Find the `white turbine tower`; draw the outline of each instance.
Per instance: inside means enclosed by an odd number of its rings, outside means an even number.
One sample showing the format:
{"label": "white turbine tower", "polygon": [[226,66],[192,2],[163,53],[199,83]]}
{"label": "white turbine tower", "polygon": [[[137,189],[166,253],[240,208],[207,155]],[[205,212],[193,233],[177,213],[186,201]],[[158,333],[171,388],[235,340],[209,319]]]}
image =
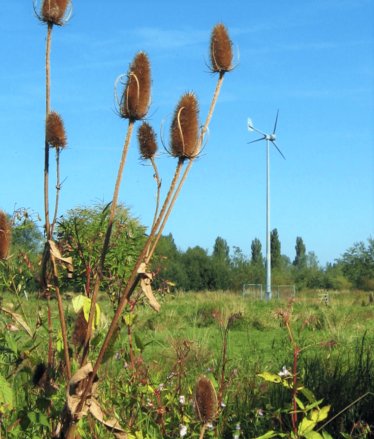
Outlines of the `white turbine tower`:
{"label": "white turbine tower", "polygon": [[266,219],[266,284],[265,299],[269,301],[272,297],[271,288],[271,267],[270,244],[270,180],[269,157],[269,141],[273,143],[276,148],[283,158],[286,159],[275,142],[276,138],[275,132],[276,130],[279,111],[278,109],[275,123],[274,130],[272,134],[266,134],[253,127],[252,120],[248,118],[248,131],[255,131],[261,134],[264,137],[247,143],[252,143],[263,140],[267,140],[267,153],[266,157],[267,163],[267,192],[266,196],[267,200]]}

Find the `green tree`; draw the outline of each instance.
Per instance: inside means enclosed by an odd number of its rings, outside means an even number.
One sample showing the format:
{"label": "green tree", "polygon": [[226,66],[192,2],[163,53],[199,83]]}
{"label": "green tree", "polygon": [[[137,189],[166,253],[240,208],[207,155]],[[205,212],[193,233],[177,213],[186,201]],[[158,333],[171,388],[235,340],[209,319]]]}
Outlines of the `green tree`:
{"label": "green tree", "polygon": [[271,231],[271,268],[274,269],[281,269],[282,264],[281,255],[281,245],[277,229],[276,228]]}
{"label": "green tree", "polygon": [[214,244],[213,251],[213,258],[214,258],[228,265],[229,265],[230,261],[230,255],[229,257],[230,249],[227,243],[223,238],[219,237],[217,237]]}
{"label": "green tree", "polygon": [[[74,272],[73,279],[69,280],[62,279],[63,287],[90,294],[93,287],[92,280],[96,277],[101,255],[102,246],[104,241],[109,218],[109,205],[105,205],[101,203],[93,206],[79,206],[71,210],[58,221],[57,230],[58,244],[64,256],[73,258]],[[132,217],[128,208],[119,202],[116,209],[112,233],[108,251],[106,258],[102,287],[106,289],[113,303],[130,275],[137,258],[145,242],[145,229],[136,218]]]}
{"label": "green tree", "polygon": [[187,289],[195,291],[208,290],[214,290],[215,288],[212,263],[212,259],[208,256],[207,251],[198,246],[192,248],[188,248],[186,252],[182,255],[182,259],[188,279]]}
{"label": "green tree", "polygon": [[337,261],[341,264],[342,272],[352,283],[355,288],[364,289],[372,289],[374,286],[374,240],[370,237],[368,240],[368,246],[366,247],[364,242],[357,242],[343,254],[341,259]]}
{"label": "green tree", "polygon": [[302,269],[306,267],[306,248],[302,238],[297,236],[296,240],[296,244],[295,248],[296,252],[296,256],[292,264],[300,269]]}
{"label": "green tree", "polygon": [[260,241],[257,237],[252,241],[251,248],[251,260],[252,264],[257,265],[263,265],[263,259],[261,249],[262,251],[262,246]]}

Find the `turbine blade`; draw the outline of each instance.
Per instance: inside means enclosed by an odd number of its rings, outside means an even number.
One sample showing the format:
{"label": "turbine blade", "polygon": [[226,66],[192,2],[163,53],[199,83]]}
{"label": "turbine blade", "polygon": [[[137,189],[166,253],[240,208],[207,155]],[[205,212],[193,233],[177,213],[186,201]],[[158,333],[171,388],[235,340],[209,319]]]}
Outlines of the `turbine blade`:
{"label": "turbine blade", "polygon": [[279,111],[279,110],[278,108],[275,124],[273,134],[275,134],[276,130],[278,117]]}
{"label": "turbine blade", "polygon": [[253,124],[251,119],[249,118],[248,117],[247,128],[248,126],[248,131],[253,131]]}
{"label": "turbine blade", "polygon": [[248,144],[257,142],[265,139],[265,137],[259,139],[249,142],[248,143]]}
{"label": "turbine blade", "polygon": [[252,126],[253,130],[261,134],[262,134],[265,138],[266,134],[260,131]]}
{"label": "turbine blade", "polygon": [[278,151],[282,156],[285,160],[286,160],[285,156],[283,154],[280,150],[276,143],[274,142],[276,141],[272,141],[273,145],[274,144]]}

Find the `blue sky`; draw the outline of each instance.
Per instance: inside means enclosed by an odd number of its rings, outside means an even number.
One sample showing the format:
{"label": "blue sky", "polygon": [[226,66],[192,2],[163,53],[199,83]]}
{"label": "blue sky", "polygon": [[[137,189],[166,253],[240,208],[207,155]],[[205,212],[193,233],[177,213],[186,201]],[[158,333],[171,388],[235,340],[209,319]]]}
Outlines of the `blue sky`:
{"label": "blue sky", "polygon": [[[172,233],[176,243],[183,250],[196,245],[211,250],[217,236],[224,238],[230,247],[238,246],[249,256],[252,239],[258,237],[265,250],[265,143],[246,144],[257,136],[247,131],[247,118],[251,117],[255,126],[265,133],[272,130],[278,107],[277,142],[287,160],[283,160],[274,147],[271,152],[271,228],[278,228],[283,253],[294,260],[296,237],[301,235],[308,251],[314,251],[321,264],[332,262],[356,241],[364,241],[374,233],[374,109],[374,41],[373,30],[374,6],[372,0],[242,1],[142,1],[129,3],[117,0],[102,2],[75,0],[73,16],[67,26],[53,29],[51,61],[51,108],[62,113],[70,145],[61,157],[61,177],[66,180],[61,191],[60,214],[73,207],[111,199],[127,126],[115,113],[113,89],[116,78],[127,71],[130,62],[139,50],[147,51],[152,65],[153,99],[148,119],[158,133],[165,115],[165,140],[167,144],[170,116],[179,98],[186,91],[195,91],[200,103],[200,119],[205,120],[218,77],[210,75],[206,66],[211,29],[220,21],[225,24],[240,54],[239,67],[226,75],[210,127],[210,137],[203,156],[194,164],[166,227],[164,233]],[[43,215],[43,192],[45,93],[45,44],[46,28],[34,18],[31,1],[13,0],[3,4],[0,25],[2,40],[0,80],[0,175],[0,208],[12,213],[14,207],[29,207]],[[156,191],[152,169],[139,163],[137,141],[133,135],[119,197],[145,225],[151,225]],[[162,154],[157,162],[162,179],[162,194],[166,193],[176,162]],[[51,155],[51,184],[53,189],[54,159]]]}

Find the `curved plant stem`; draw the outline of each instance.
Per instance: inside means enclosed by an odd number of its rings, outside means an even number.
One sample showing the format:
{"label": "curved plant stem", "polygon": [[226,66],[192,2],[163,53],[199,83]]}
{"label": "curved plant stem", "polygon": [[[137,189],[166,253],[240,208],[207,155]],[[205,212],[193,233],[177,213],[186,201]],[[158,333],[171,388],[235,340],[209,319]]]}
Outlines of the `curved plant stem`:
{"label": "curved plant stem", "polygon": [[62,301],[59,288],[59,283],[57,270],[56,263],[54,256],[50,255],[51,260],[53,268],[53,272],[55,287],[56,295],[58,303],[59,314],[61,326],[61,330],[63,339],[64,347],[64,353],[67,372],[68,378],[70,382],[71,377],[70,358],[69,360],[68,344],[67,340],[65,320]]}
{"label": "curved plant stem", "polygon": [[100,263],[95,281],[94,291],[92,299],[87,332],[84,347],[82,362],[82,367],[86,364],[89,351],[89,342],[92,331],[92,324],[95,312],[98,293],[103,273],[106,255],[108,250],[114,218],[122,176],[124,167],[131,138],[134,125],[134,120],[130,119],[122,155],[119,168],[113,197],[107,230],[101,256]]}
{"label": "curved plant stem", "polygon": [[[47,239],[50,239],[49,209],[48,200],[48,184],[49,162],[49,145],[45,140],[45,155],[44,178],[44,197],[45,213],[45,217],[46,225],[45,223],[46,233]],[[47,35],[46,52],[46,121],[50,110],[50,55],[51,37],[53,24],[49,22],[48,25]]]}
{"label": "curved plant stem", "polygon": [[[154,226],[157,219],[157,216],[159,207],[160,195],[161,183],[160,181],[157,167],[153,157],[150,158],[152,159],[150,159],[155,172],[155,177],[157,185],[157,189],[156,208],[154,218],[151,229],[152,230]],[[147,255],[148,257],[149,248],[148,246],[146,257]]]}
{"label": "curved plant stem", "polygon": [[200,434],[199,439],[203,439],[205,432],[206,428],[206,424],[203,425],[205,426],[203,426]]}
{"label": "curved plant stem", "polygon": [[51,237],[53,234],[53,230],[56,222],[58,209],[59,196],[60,188],[60,179],[59,164],[60,148],[56,148],[56,170],[57,174],[56,187],[56,194],[55,209],[53,221],[51,227]]}

